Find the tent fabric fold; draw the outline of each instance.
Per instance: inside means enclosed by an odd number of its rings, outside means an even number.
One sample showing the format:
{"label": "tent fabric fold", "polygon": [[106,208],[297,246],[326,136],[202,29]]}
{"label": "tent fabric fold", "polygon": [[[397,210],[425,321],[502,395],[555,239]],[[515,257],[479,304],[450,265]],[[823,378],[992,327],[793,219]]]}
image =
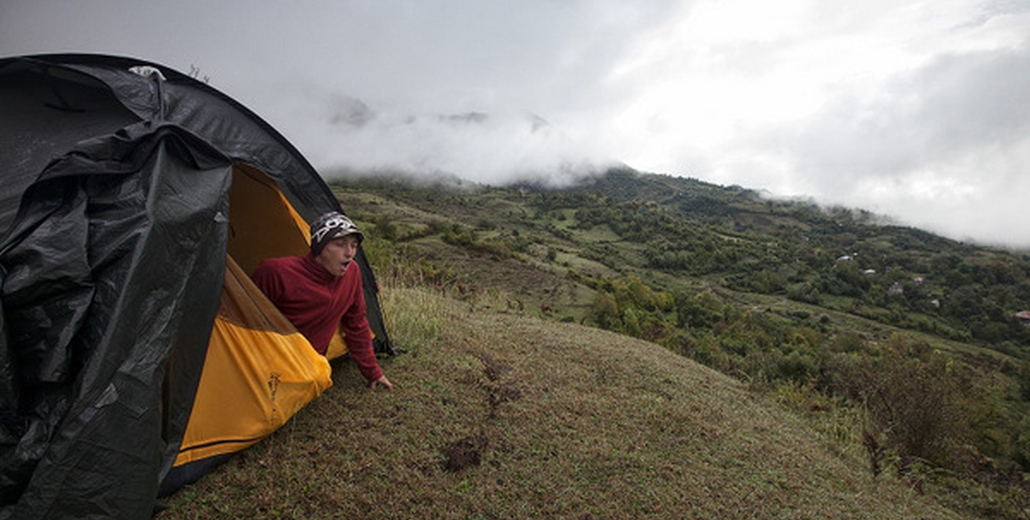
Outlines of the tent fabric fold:
{"label": "tent fabric fold", "polygon": [[[320,176],[290,143],[260,118],[221,92],[167,67],[131,58],[89,55],[47,55],[0,59],[0,329],[0,520],[37,518],[150,518],[160,497],[195,479],[228,456],[264,438],[332,384],[328,360],[318,355],[250,282],[248,269],[264,258],[298,253],[306,248],[306,221],[340,206]],[[393,353],[382,319],[374,276],[362,253],[366,300],[379,354]]]}
{"label": "tent fabric fold", "polygon": [[[40,510],[74,517],[87,510],[101,515],[109,511],[149,512],[153,502],[144,498],[155,494],[163,446],[145,439],[162,439],[161,395],[166,363],[174,345],[206,340],[212,320],[194,308],[216,308],[219,298],[208,295],[207,285],[220,285],[223,273],[204,266],[223,264],[227,206],[221,193],[227,189],[232,163],[213,150],[199,147],[203,160],[183,151],[191,137],[179,128],[161,127],[149,132],[130,131],[92,142],[52,164],[26,192],[10,237],[0,248],[0,263],[4,268],[2,299],[9,350],[20,381],[20,409],[35,410],[21,426],[27,434],[10,454],[23,473],[31,468],[31,476],[13,513],[28,518]],[[63,509],[77,489],[106,489],[89,497],[89,508],[72,501],[69,512]],[[183,189],[194,184],[206,185],[205,190]],[[4,488],[4,496],[17,490]]]}

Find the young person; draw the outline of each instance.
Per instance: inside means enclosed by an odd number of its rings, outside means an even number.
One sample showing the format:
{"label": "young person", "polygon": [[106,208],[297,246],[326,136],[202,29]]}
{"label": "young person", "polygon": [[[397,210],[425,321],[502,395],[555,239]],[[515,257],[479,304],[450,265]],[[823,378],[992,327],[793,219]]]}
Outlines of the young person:
{"label": "young person", "polygon": [[280,311],[308,340],[317,352],[324,355],[338,326],[342,326],[343,338],[352,357],[373,391],[379,386],[391,389],[392,385],[379,366],[373,349],[371,332],[368,324],[359,266],[353,260],[364,237],[355,224],[340,212],[332,212],[320,216],[311,226],[311,248],[306,256],[273,258],[262,261],[252,275],[253,281]]}

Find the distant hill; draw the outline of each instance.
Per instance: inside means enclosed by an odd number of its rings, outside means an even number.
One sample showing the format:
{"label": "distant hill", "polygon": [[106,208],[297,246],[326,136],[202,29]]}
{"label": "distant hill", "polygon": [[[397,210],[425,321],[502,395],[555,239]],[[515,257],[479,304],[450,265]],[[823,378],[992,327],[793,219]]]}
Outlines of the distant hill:
{"label": "distant hill", "polygon": [[[415,227],[430,222],[459,225],[486,238],[496,237],[517,249],[528,244],[573,248],[576,256],[598,261],[619,273],[637,272],[648,280],[694,277],[736,292],[780,296],[903,328],[976,344],[1023,358],[1030,354],[1030,331],[1016,316],[1030,306],[1030,255],[958,242],[922,230],[886,223],[884,218],[860,209],[818,206],[810,202],[769,199],[750,189],[715,185],[691,179],[616,169],[567,189],[551,189],[529,184],[504,187],[466,186],[462,189],[365,180],[353,186],[377,190],[436,217],[410,223]],[[613,232],[612,240],[598,242],[589,233]],[[498,230],[523,232],[522,239],[501,236]],[[352,209],[362,211],[361,200],[345,200]],[[675,289],[675,282],[666,282],[664,288]],[[620,251],[610,251],[617,242]]]}

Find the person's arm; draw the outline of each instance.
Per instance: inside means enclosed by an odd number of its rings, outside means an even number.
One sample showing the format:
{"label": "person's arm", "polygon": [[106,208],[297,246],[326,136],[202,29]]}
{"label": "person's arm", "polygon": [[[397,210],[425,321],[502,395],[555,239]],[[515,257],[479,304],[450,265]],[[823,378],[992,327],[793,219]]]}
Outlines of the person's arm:
{"label": "person's arm", "polygon": [[381,385],[392,389],[392,384],[385,378],[376,358],[372,343],[372,337],[366,314],[366,307],[360,282],[360,273],[356,273],[357,282],[352,289],[356,292],[353,296],[353,303],[344,314],[341,320],[341,327],[347,348],[363,376],[369,382],[372,390]]}

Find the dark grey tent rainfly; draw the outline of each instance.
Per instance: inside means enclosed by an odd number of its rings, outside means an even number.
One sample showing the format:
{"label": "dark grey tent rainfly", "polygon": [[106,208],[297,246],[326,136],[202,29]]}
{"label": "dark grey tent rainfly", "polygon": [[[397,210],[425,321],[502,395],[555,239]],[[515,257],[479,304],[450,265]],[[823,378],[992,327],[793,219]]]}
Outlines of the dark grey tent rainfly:
{"label": "dark grey tent rainfly", "polygon": [[[263,179],[304,221],[340,206],[317,172],[287,140],[252,112],[206,84],[162,66],[130,58],[88,55],[47,55],[0,59],[0,327],[0,520],[28,518],[150,518],[159,497],[209,469],[209,464],[174,466],[194,406],[216,314],[225,313],[220,300],[234,242],[260,233],[262,224],[242,223],[230,195],[245,178]],[[366,259],[359,253],[369,318],[378,352],[393,353],[378,304],[377,286]],[[258,256],[276,253],[276,243],[238,246],[263,251]]]}

